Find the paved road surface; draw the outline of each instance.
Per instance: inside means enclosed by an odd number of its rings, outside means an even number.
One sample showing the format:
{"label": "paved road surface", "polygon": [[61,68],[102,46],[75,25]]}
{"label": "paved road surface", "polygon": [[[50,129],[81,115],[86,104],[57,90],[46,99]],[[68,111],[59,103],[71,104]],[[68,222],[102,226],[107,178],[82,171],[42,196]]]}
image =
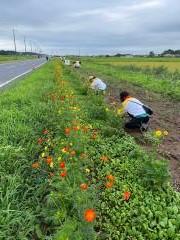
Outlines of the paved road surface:
{"label": "paved road surface", "polygon": [[42,59],[30,60],[21,61],[15,62],[4,63],[0,64],[0,87],[2,87],[14,80],[23,75],[29,72],[34,68],[36,68],[42,64],[46,61],[43,57]]}

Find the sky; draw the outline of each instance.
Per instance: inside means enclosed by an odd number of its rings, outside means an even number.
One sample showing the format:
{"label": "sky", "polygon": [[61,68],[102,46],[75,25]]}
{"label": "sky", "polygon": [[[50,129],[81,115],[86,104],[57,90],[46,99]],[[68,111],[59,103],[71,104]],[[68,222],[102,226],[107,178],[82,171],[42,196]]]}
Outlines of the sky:
{"label": "sky", "polygon": [[15,29],[16,42],[18,51],[24,51],[24,37],[25,37],[28,50],[31,50],[31,44],[33,51],[41,51],[50,54],[61,54],[59,55],[72,54],[88,55],[95,54],[107,54],[124,53],[143,54],[153,50],[158,53],[166,49],[180,49],[180,0],[41,0],[0,0],[0,49],[9,50],[14,50],[12,29]]}

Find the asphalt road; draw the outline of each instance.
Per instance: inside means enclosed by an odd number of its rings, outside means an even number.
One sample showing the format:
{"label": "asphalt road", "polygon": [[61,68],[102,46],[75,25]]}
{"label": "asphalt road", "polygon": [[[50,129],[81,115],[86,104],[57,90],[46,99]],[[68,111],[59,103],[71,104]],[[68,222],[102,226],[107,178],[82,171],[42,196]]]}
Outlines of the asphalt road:
{"label": "asphalt road", "polygon": [[30,60],[21,61],[17,61],[5,63],[0,64],[0,87],[2,87],[16,79],[32,71],[33,69],[38,67],[47,61],[43,58],[40,59]]}

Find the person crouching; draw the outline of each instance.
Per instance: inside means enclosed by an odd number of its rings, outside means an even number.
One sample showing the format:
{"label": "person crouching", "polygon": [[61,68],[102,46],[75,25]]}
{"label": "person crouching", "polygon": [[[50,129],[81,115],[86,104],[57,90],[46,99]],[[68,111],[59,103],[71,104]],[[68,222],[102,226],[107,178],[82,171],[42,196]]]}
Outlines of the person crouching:
{"label": "person crouching", "polygon": [[127,113],[129,115],[130,119],[129,121],[125,123],[125,128],[130,129],[139,129],[143,131],[146,131],[148,127],[148,124],[150,117],[147,113],[144,108],[144,104],[137,99],[133,97],[131,97],[129,93],[125,91],[124,91],[120,93],[120,99],[122,103],[122,108],[118,110],[122,113],[124,112]]}
{"label": "person crouching", "polygon": [[90,76],[89,79],[90,84],[90,88],[96,91],[96,92],[100,92],[105,93],[105,91],[107,87],[107,85],[100,79],[95,76]]}

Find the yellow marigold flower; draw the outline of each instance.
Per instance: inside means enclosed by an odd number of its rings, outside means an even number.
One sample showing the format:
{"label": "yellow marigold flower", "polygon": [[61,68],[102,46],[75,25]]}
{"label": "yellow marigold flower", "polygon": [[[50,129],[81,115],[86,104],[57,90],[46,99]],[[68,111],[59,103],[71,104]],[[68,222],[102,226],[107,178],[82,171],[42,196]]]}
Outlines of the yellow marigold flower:
{"label": "yellow marigold flower", "polygon": [[118,109],[117,114],[119,115],[123,115],[124,111],[123,108],[119,108],[121,109]]}
{"label": "yellow marigold flower", "polygon": [[51,162],[50,165],[51,168],[55,167],[54,166],[53,162]]}
{"label": "yellow marigold flower", "polygon": [[90,169],[87,168],[85,169],[86,173],[90,173]]}
{"label": "yellow marigold flower", "polygon": [[161,130],[157,130],[156,132],[155,130],[155,136],[157,137],[161,137],[162,135],[162,131]]}
{"label": "yellow marigold flower", "polygon": [[46,156],[44,152],[41,154],[41,157],[45,158],[44,157]]}
{"label": "yellow marigold flower", "polygon": [[163,131],[163,135],[166,136],[168,136],[169,132],[168,134],[168,131]]}

